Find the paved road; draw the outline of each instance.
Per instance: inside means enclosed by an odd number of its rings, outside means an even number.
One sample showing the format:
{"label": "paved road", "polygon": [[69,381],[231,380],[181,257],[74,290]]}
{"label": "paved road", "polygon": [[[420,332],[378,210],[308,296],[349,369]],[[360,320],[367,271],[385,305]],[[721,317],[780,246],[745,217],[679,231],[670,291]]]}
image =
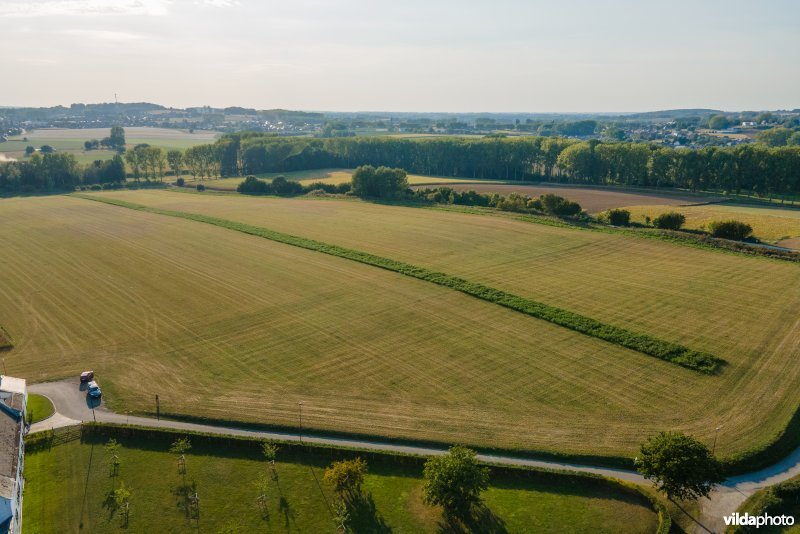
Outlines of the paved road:
{"label": "paved road", "polygon": [[[31,426],[31,433],[71,425],[84,421],[93,421],[187,430],[217,434],[289,441],[300,441],[301,437],[298,433],[265,431],[209,425],[125,415],[110,411],[100,402],[93,402],[88,400],[77,378],[62,381],[33,384],[28,387],[29,392],[45,395],[54,403],[56,411],[55,416]],[[723,516],[733,513],[747,498],[759,489],[783,481],[800,474],[800,448],[782,461],[761,471],[730,478],[706,499],[701,500],[702,514],[696,521],[696,532],[725,532]],[[479,458],[484,461],[501,464],[577,471],[602,475],[644,485],[650,484],[636,472],[626,470],[591,466],[564,462],[536,460],[505,455],[480,454]],[[402,445],[370,440],[316,436],[302,436],[302,441],[312,443],[356,448],[365,450],[388,451],[429,456],[443,454],[446,449],[430,447]]]}

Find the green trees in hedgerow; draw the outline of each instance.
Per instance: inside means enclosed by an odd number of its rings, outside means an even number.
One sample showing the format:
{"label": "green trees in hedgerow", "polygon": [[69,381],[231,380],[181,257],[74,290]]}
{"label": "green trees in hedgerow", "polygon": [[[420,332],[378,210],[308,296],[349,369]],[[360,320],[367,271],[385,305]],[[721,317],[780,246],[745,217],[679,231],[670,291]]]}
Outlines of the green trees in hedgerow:
{"label": "green trees in hedgerow", "polygon": [[397,198],[403,195],[408,187],[408,183],[407,174],[405,170],[397,168],[381,167],[376,168],[370,165],[364,165],[356,168],[352,176],[352,191],[354,195],[364,198],[386,199]]}

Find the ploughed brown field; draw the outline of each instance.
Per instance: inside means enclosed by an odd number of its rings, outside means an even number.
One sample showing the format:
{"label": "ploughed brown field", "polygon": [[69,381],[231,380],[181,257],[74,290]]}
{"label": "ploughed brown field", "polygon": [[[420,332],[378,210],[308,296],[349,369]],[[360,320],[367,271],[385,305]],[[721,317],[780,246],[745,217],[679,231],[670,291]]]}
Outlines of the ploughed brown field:
{"label": "ploughed brown field", "polygon": [[610,189],[540,184],[535,185],[521,184],[475,183],[471,184],[442,184],[460,191],[474,190],[481,193],[497,193],[503,195],[507,195],[514,192],[532,197],[536,197],[546,194],[553,194],[562,196],[578,203],[589,213],[596,213],[608,209],[636,205],[672,205],[676,206],[709,202],[720,199],[698,195],[675,193],[642,193],[630,191],[622,191]]}

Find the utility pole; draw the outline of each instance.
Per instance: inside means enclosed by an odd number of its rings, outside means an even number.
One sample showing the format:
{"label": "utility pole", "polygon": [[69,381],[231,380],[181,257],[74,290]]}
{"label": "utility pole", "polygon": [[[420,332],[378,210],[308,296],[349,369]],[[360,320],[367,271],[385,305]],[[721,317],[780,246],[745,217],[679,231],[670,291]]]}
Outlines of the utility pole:
{"label": "utility pole", "polygon": [[712,456],[714,456],[715,452],[716,444],[719,431],[721,428],[720,426],[717,426],[715,430],[714,443],[713,441],[712,452]]}
{"label": "utility pole", "polygon": [[299,410],[299,429],[300,427],[299,436],[299,440],[301,444],[302,442],[302,412],[303,402],[302,400],[298,402]]}

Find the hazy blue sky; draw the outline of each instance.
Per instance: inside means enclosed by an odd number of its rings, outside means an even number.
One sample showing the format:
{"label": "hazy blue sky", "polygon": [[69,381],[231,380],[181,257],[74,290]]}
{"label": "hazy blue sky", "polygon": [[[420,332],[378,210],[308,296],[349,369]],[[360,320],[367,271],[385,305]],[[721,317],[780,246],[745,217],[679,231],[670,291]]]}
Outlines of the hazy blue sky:
{"label": "hazy blue sky", "polygon": [[176,106],[203,105],[328,110],[469,111],[625,111],[688,107],[735,109],[800,108],[800,0],[591,1],[435,0],[256,1],[252,0],[0,0],[0,105],[44,105],[113,101],[115,91],[121,101],[148,101]]}

